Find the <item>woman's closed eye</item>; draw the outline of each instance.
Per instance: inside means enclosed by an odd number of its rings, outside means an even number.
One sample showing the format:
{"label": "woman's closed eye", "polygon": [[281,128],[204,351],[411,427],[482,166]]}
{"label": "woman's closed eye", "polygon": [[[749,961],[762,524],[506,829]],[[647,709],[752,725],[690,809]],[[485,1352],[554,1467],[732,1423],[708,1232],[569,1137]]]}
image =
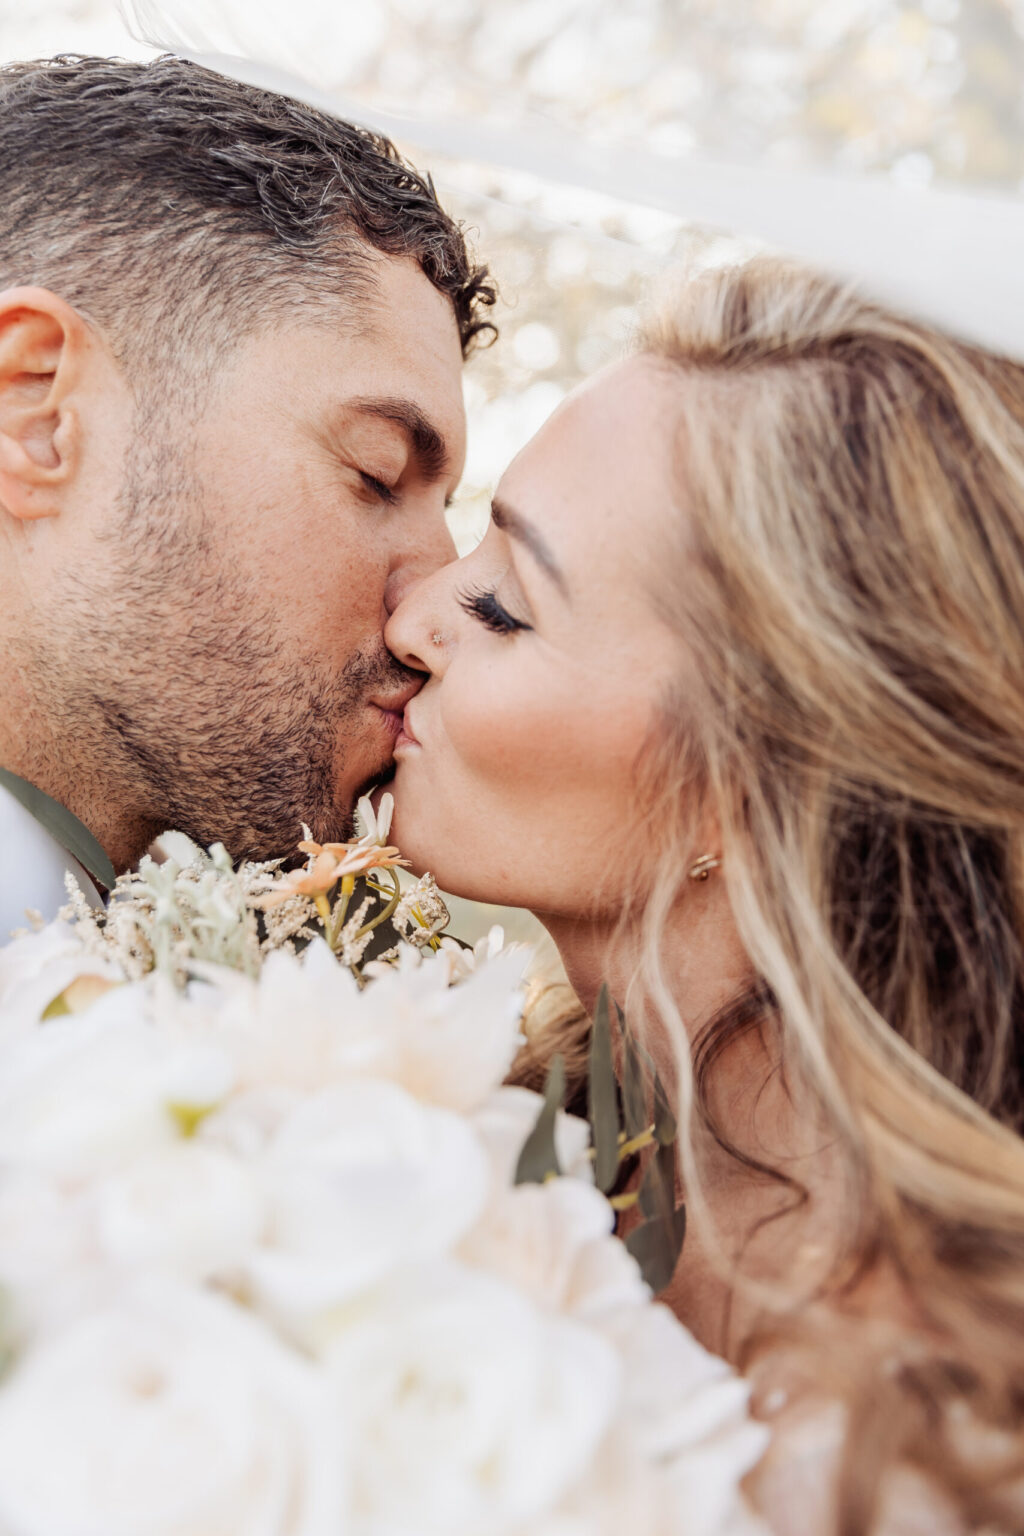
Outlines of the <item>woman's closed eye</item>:
{"label": "woman's closed eye", "polygon": [[516,618],[506,610],[500,602],[495,591],[488,589],[474,589],[465,591],[459,594],[458,601],[463,610],[495,633],[506,635],[519,631],[530,631],[532,626]]}

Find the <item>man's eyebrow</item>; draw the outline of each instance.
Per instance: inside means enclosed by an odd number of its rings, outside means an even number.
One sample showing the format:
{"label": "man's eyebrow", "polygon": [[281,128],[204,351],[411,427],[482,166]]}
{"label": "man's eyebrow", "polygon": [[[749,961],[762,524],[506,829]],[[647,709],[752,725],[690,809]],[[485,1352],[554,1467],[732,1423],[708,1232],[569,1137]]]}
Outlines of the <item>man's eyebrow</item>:
{"label": "man's eyebrow", "polygon": [[361,397],[350,402],[351,407],[365,414],[376,416],[398,425],[406,433],[425,479],[439,480],[449,465],[448,447],[443,435],[416,403],[400,397]]}
{"label": "man's eyebrow", "polygon": [[564,596],[568,599],[568,590],[565,577],[550,548],[538,528],[496,497],[491,504],[491,515],[494,525],[507,534],[523,543],[531,552],[539,565],[554,582]]}

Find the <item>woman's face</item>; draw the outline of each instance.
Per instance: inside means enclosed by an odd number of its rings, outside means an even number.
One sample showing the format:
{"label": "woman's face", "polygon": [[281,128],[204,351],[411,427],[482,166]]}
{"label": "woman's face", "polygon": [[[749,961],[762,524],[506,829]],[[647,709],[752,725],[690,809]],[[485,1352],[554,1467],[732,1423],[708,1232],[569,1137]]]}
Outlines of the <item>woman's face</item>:
{"label": "woman's face", "polygon": [[474,898],[530,907],[538,913],[568,917],[610,910],[656,856],[654,836],[635,806],[639,759],[659,701],[680,666],[680,646],[656,611],[653,593],[679,542],[672,534],[674,393],[666,369],[649,359],[633,359],[600,375],[569,398],[512,464],[500,484],[488,533],[474,552],[419,584],[398,607],[386,629],[387,644],[401,661],[428,674],[425,686],[408,706],[396,749],[394,839],[418,869],[430,868],[443,888]]}

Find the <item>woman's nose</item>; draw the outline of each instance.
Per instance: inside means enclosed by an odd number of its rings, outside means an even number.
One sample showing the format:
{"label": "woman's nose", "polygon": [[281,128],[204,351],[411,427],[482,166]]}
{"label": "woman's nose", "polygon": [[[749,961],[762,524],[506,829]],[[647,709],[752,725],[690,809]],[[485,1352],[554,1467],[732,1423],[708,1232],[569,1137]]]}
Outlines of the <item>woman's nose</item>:
{"label": "woman's nose", "polygon": [[387,621],[384,632],[385,643],[397,660],[409,668],[435,674],[443,657],[442,630],[439,618],[443,605],[443,571],[433,575],[406,587],[402,598]]}

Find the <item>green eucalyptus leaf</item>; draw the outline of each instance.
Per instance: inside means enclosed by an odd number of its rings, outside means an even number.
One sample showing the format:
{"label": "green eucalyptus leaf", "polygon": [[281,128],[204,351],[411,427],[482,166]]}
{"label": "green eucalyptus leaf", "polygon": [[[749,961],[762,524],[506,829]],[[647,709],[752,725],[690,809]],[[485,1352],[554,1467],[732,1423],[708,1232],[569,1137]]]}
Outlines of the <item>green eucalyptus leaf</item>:
{"label": "green eucalyptus leaf", "polygon": [[675,1207],[676,1158],[674,1144],[670,1143],[663,1146],[659,1145],[648,1163],[640,1189],[639,1200],[640,1209],[646,1217],[664,1219],[670,1217]]}
{"label": "green eucalyptus leaf", "polygon": [[653,1084],[654,1108],[654,1135],[659,1144],[667,1145],[675,1140],[677,1132],[677,1124],[663,1083],[653,1058],[638,1040],[632,1035],[632,1044],[647,1075],[647,1079]]}
{"label": "green eucalyptus leaf", "polygon": [[555,1138],[557,1115],[562,1106],[565,1092],[565,1069],[563,1056],[557,1054],[552,1060],[546,1079],[543,1104],[534,1125],[521,1150],[515,1173],[514,1185],[544,1182],[550,1176],[560,1174]]}
{"label": "green eucalyptus leaf", "polygon": [[92,877],[108,890],[112,889],[116,881],[116,874],[108,856],[98,841],[76,816],[57,801],[24,779],[0,767],[0,782],[58,843],[80,863]]}
{"label": "green eucalyptus leaf", "polygon": [[622,1009],[615,1003],[623,1046],[623,1071],[622,1094],[626,1135],[631,1140],[649,1129],[650,1119],[648,1114],[645,1070],[637,1045],[628,1027]]}
{"label": "green eucalyptus leaf", "polygon": [[609,995],[607,985],[602,983],[591,1034],[588,1087],[588,1110],[595,1156],[595,1181],[599,1190],[606,1193],[612,1189],[618,1173],[620,1124],[617,1088],[613,1062],[609,1013]]}
{"label": "green eucalyptus leaf", "polygon": [[673,1277],[685,1237],[686,1219],[685,1206],[681,1206],[667,1218],[657,1218],[646,1221],[631,1232],[625,1241],[626,1248],[639,1265],[643,1278],[656,1295],[665,1289]]}
{"label": "green eucalyptus leaf", "polygon": [[654,1136],[660,1147],[670,1146],[676,1140],[677,1130],[677,1123],[660,1075],[656,1071],[654,1081],[654,1101],[655,1111]]}

